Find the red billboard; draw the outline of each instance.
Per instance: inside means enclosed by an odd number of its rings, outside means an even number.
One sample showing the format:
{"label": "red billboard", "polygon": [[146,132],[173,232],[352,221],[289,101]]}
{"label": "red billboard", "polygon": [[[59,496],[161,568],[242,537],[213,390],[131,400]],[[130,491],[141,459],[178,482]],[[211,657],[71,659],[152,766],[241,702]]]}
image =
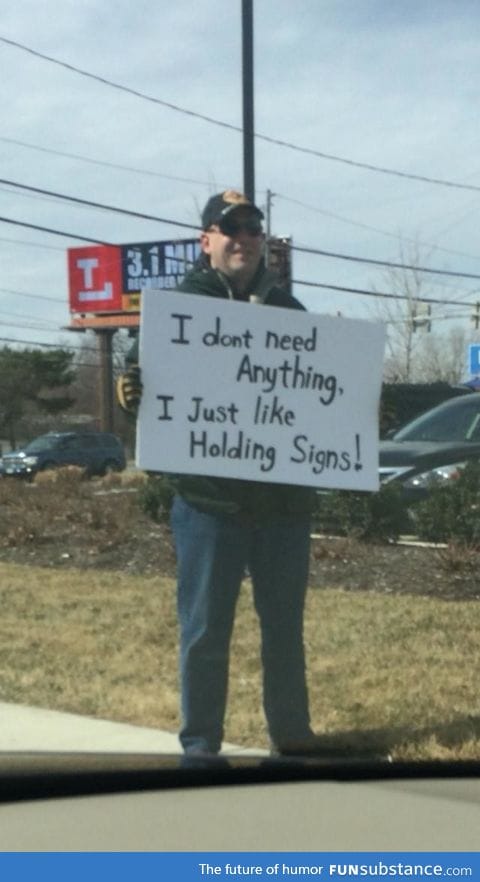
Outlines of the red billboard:
{"label": "red billboard", "polygon": [[121,252],[118,246],[90,246],[68,249],[69,303],[71,312],[80,313],[88,313],[117,312],[122,311],[122,285]]}

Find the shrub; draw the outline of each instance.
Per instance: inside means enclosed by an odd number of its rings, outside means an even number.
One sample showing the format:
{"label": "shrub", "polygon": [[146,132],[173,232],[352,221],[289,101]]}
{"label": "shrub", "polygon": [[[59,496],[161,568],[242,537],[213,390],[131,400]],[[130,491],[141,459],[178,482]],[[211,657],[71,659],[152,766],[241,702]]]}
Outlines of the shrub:
{"label": "shrub", "polygon": [[165,522],[168,520],[174,492],[163,475],[149,475],[146,481],[144,481],[138,492],[138,498],[140,506],[143,512],[152,518],[155,522]]}
{"label": "shrub", "polygon": [[416,507],[415,514],[417,533],[421,538],[431,541],[455,541],[464,545],[480,547],[480,463],[472,462],[467,464],[456,480],[451,480],[447,483],[434,485],[431,490],[428,498]]}
{"label": "shrub", "polygon": [[68,465],[55,468],[43,470],[36,473],[34,477],[34,482],[39,485],[44,484],[53,484],[62,485],[62,489],[77,485],[86,479],[86,470],[82,467],[74,465]]}
{"label": "shrub", "polygon": [[377,492],[337,491],[318,493],[315,521],[318,528],[323,531],[368,541],[375,540],[386,541],[396,539],[405,527],[407,516],[402,502],[400,489],[392,484],[386,484]]}

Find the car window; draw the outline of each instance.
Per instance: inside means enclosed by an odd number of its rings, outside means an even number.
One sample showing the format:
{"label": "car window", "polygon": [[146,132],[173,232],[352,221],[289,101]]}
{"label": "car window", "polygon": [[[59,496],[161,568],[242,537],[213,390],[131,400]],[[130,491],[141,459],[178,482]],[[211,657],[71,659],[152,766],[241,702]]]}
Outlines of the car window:
{"label": "car window", "polygon": [[417,441],[450,442],[474,441],[480,439],[480,400],[472,402],[469,400],[456,407],[441,407],[435,411],[423,415],[397,432],[394,436],[394,441]]}
{"label": "car window", "polygon": [[78,437],[72,436],[68,436],[60,440],[61,441],[59,445],[62,450],[74,450],[81,449],[82,446],[81,441]]}
{"label": "car window", "polygon": [[81,444],[82,448],[89,450],[91,449],[95,449],[99,447],[99,440],[96,435],[90,434],[92,435],[85,435],[81,437]]}
{"label": "car window", "polygon": [[56,449],[58,447],[59,441],[58,437],[51,435],[44,435],[35,439],[27,445],[25,449],[27,453],[32,454],[44,451]]}

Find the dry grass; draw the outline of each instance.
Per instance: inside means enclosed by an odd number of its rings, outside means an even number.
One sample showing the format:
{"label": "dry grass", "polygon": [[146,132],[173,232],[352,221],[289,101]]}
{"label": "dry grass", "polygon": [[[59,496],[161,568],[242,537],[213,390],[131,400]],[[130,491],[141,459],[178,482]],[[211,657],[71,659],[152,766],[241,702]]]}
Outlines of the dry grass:
{"label": "dry grass", "polygon": [[[480,606],[470,602],[445,602],[429,598],[368,593],[349,593],[338,590],[309,591],[305,630],[313,723],[316,730],[341,738],[354,730],[367,740],[373,737],[399,757],[478,758],[480,754],[479,644]],[[177,656],[177,629],[174,582],[166,578],[129,576],[116,572],[61,570],[0,564],[2,616],[0,622],[0,699],[174,730],[178,727]],[[268,746],[261,704],[261,683],[257,623],[251,603],[249,585],[245,583],[239,605],[232,647],[230,696],[226,732],[228,740],[249,746]]]}
{"label": "dry grass", "polygon": [[[134,494],[126,493],[118,497],[114,506],[107,493],[119,485],[123,486],[122,476],[115,473],[94,481],[85,480],[84,470],[75,466],[40,472],[33,483],[14,479],[0,480],[0,516],[2,528],[0,532],[0,546],[11,548],[29,546],[33,549],[45,545],[61,547],[63,538],[77,537],[80,543],[90,545],[92,552],[121,544],[131,535],[132,525],[137,515],[137,506]],[[85,553],[90,553],[87,546]],[[136,476],[134,480],[142,479]]]}

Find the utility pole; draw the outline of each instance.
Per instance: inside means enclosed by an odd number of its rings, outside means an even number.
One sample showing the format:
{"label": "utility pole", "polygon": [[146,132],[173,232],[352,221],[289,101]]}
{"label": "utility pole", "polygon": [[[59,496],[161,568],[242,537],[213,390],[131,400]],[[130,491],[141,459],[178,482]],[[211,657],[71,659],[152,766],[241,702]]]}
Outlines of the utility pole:
{"label": "utility pole", "polygon": [[100,360],[100,375],[99,379],[100,403],[100,430],[106,432],[112,432],[114,428],[113,405],[114,398],[113,379],[113,369],[112,342],[115,331],[111,329],[103,329],[96,332],[99,346]]}
{"label": "utility pole", "polygon": [[251,201],[255,201],[254,139],[254,83],[253,60],[253,0],[242,0],[242,73],[243,95],[243,148],[244,170],[244,192]]}
{"label": "utility pole", "polygon": [[266,200],[265,223],[265,260],[268,267],[269,263],[269,258],[271,234],[271,224],[272,202],[273,195],[274,195],[270,189],[267,189]]}
{"label": "utility pole", "polygon": [[478,330],[480,323],[480,302],[478,301],[477,301],[474,307],[474,314],[473,312],[472,320],[474,324],[475,330]]}

